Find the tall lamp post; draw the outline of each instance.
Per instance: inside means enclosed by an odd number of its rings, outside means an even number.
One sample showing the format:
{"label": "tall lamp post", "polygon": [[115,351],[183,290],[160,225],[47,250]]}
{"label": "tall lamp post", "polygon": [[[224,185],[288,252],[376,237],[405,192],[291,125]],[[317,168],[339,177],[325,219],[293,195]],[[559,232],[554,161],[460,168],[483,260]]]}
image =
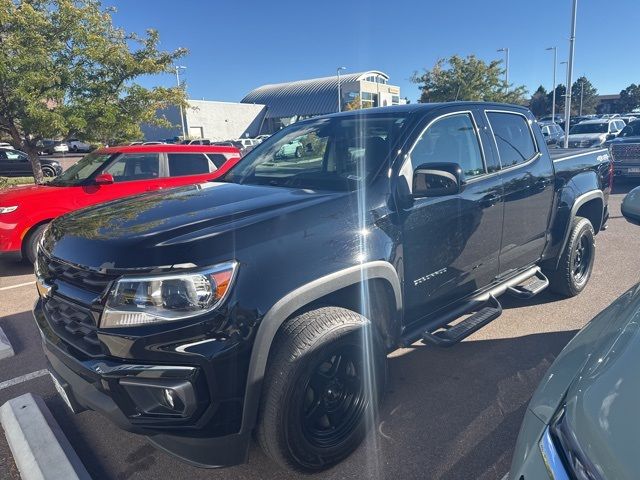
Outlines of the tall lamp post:
{"label": "tall lamp post", "polygon": [[[186,138],[186,132],[185,127],[184,114],[182,104],[179,107],[180,111],[180,115],[182,134],[183,140],[187,139]],[[180,70],[184,70],[187,68],[184,66],[175,66],[175,70],[177,85],[179,89],[181,87],[180,78],[180,73],[179,75]]]}
{"label": "tall lamp post", "polygon": [[497,50],[497,52],[504,52],[505,54],[505,75],[506,89],[508,92],[509,86],[509,49],[508,47],[504,47]]}
{"label": "tall lamp post", "polygon": [[556,77],[557,55],[557,47],[552,47],[546,48],[547,52],[553,50],[554,54],[553,59],[554,57],[553,64],[553,80],[552,101],[552,122],[555,123],[556,121],[555,115],[556,97]]}
{"label": "tall lamp post", "polygon": [[[572,13],[571,29],[569,43],[569,60],[567,70],[567,96],[565,104],[565,125],[567,128],[570,124],[571,104],[571,90],[573,69],[576,25],[578,0],[573,0]],[[568,148],[569,139],[568,128],[565,129],[564,147]]]}
{"label": "tall lamp post", "polygon": [[336,71],[337,75],[337,83],[338,89],[337,87],[338,95],[338,99],[337,97],[338,103],[338,112],[341,112],[341,90],[340,77],[340,73],[342,70],[346,70],[346,67],[342,66],[343,67],[338,67]]}
{"label": "tall lamp post", "polygon": [[[568,133],[569,126],[566,122],[567,105],[568,89],[565,89],[564,102],[564,109],[565,125],[564,123],[565,138],[568,138]],[[567,61],[563,61],[558,64],[563,65],[565,65],[566,69],[565,77],[565,81],[568,81],[569,77],[568,72],[568,63]]]}

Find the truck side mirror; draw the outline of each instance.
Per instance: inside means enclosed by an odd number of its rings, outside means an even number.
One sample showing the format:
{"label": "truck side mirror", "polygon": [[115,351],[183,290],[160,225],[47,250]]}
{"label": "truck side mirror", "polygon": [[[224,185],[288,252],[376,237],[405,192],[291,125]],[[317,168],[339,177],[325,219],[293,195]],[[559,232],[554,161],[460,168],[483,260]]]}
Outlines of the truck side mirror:
{"label": "truck side mirror", "polygon": [[436,163],[422,164],[415,169],[413,176],[413,181],[412,196],[415,198],[428,197],[435,197],[453,195],[462,192],[466,183],[462,169],[458,163]]}
{"label": "truck side mirror", "polygon": [[640,225],[640,187],[636,187],[627,194],[623,200],[621,207],[621,211],[626,220],[633,224]]}

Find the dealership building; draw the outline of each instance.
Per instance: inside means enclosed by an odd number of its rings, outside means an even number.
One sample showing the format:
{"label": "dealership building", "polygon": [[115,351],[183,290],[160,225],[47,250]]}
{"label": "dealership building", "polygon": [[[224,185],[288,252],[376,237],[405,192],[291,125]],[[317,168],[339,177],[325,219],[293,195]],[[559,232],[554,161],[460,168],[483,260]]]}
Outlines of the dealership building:
{"label": "dealership building", "polygon": [[[249,92],[239,103],[196,100],[188,100],[189,106],[182,112],[185,132],[189,138],[205,138],[213,140],[225,140],[244,137],[254,137],[260,134],[271,134],[286,126],[299,120],[338,111],[338,91],[342,110],[349,105],[360,105],[364,108],[393,105],[401,103],[399,87],[389,84],[389,78],[384,72],[372,70],[364,72],[341,75],[339,83],[337,76],[326,77],[275,84],[264,85]],[[181,113],[178,108],[170,108],[158,113],[163,116],[174,126],[170,128],[160,128],[148,125],[143,126],[145,140],[160,140],[182,136]]]}

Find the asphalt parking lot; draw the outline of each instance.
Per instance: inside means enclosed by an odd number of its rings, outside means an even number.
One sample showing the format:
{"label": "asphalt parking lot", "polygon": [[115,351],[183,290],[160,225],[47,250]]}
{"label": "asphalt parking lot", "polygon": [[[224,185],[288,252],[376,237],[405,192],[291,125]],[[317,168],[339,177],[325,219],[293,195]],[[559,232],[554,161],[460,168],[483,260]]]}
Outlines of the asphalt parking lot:
{"label": "asphalt parking lot", "polygon": [[[586,322],[640,279],[640,228],[627,223],[620,215],[620,201],[633,184],[619,183],[610,200],[611,217],[608,230],[597,236],[597,255],[594,273],[587,289],[575,299],[562,299],[547,291],[526,302],[503,298],[504,315],[460,344],[447,350],[418,344],[390,355],[390,383],[380,419],[365,443],[354,455],[333,469],[313,478],[326,479],[387,478],[400,479],[500,479],[508,470],[514,445],[527,402],[542,376],[560,350]],[[293,479],[297,476],[281,470],[266,458],[256,445],[252,448],[249,464],[220,471],[198,469],[184,464],[149,445],[144,438],[121,431],[92,411],[73,416],[63,404],[45,370],[46,364],[40,346],[40,338],[30,312],[36,294],[32,270],[28,265],[0,260],[0,325],[14,346],[16,357],[0,360],[0,404],[23,393],[32,392],[42,396],[94,479],[150,479],[154,478],[191,479]],[[4,436],[0,434],[0,478],[19,478]],[[11,385],[12,380],[32,373],[34,378]]]}

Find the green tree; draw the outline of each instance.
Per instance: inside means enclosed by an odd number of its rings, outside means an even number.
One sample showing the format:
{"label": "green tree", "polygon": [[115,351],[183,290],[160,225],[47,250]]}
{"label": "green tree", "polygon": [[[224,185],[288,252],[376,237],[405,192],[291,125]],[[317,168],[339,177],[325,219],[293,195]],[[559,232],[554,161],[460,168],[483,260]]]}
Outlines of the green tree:
{"label": "green tree", "polygon": [[144,88],[134,82],[141,76],[171,72],[175,60],[186,54],[184,49],[167,52],[158,49],[159,37],[157,31],[149,30],[145,36],[127,33],[113,25],[111,14],[114,10],[102,8],[100,0],[0,0],[0,130],[9,134],[14,143],[29,154],[37,184],[43,180],[37,153],[36,143],[43,138],[66,138],[77,136],[93,142],[113,143],[141,137],[141,122],[169,125],[166,120],[157,118],[156,111],[171,105],[185,104],[184,88]]}
{"label": "green tree", "polygon": [[582,100],[582,114],[592,114],[596,113],[596,108],[599,102],[597,90],[587,78],[584,75],[580,77],[573,83],[571,91],[572,98],[571,107],[571,115],[578,115],[580,112],[580,105]]}
{"label": "green tree", "polygon": [[617,103],[617,108],[620,113],[625,113],[633,111],[635,109],[640,108],[640,84],[631,84],[620,92],[620,98]]}
{"label": "green tree", "polygon": [[547,98],[547,91],[541,84],[533,95],[529,103],[529,107],[532,112],[536,117],[540,117],[550,113],[551,109],[549,102]]}
{"label": "green tree", "polygon": [[358,110],[367,107],[364,107],[361,101],[360,95],[356,95],[353,99],[344,105],[343,110],[346,111]]}
{"label": "green tree", "polygon": [[[555,110],[556,114],[562,115],[564,111],[565,100],[566,92],[566,86],[562,84],[557,85],[555,90],[556,94],[556,103],[555,101],[556,106]],[[549,111],[551,111],[551,107],[553,103],[553,91],[550,91],[547,95],[547,102],[549,106]]]}
{"label": "green tree", "polygon": [[526,91],[525,86],[514,86],[505,82],[502,61],[495,60],[487,63],[472,55],[465,58],[455,55],[447,59],[439,59],[432,68],[421,73],[415,72],[412,77],[412,81],[418,85],[421,92],[420,102],[442,102],[459,100],[480,101],[491,101],[513,103],[524,103]]}

